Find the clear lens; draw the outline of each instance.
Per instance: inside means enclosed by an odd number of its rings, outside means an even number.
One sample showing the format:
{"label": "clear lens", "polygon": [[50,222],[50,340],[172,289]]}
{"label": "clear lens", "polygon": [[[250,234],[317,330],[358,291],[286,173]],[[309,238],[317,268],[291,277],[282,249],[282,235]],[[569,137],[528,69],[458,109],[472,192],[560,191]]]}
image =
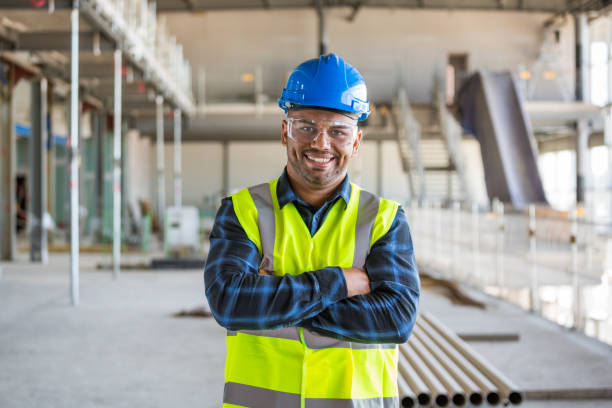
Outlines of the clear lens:
{"label": "clear lens", "polygon": [[339,145],[344,145],[352,143],[356,137],[357,129],[357,125],[352,123],[340,121],[315,121],[307,119],[297,118],[287,118],[289,138],[290,137],[300,143],[311,143],[316,140],[321,133],[325,130],[332,143]]}

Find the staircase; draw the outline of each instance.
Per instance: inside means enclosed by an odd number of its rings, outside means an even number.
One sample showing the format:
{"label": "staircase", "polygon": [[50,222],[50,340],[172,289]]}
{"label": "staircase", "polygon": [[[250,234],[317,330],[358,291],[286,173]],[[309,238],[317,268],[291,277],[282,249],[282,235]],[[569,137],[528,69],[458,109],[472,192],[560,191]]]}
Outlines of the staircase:
{"label": "staircase", "polygon": [[[464,198],[466,189],[449,153],[448,142],[448,137],[444,136],[443,128],[440,124],[440,113],[438,107],[434,105],[409,105],[406,93],[401,87],[393,105],[392,114],[398,145],[398,150],[403,170],[408,175],[410,196],[419,202],[439,202],[443,204]],[[454,152],[459,152],[460,139],[452,144]],[[443,115],[451,115],[445,110]],[[457,153],[459,163],[461,156]]]}

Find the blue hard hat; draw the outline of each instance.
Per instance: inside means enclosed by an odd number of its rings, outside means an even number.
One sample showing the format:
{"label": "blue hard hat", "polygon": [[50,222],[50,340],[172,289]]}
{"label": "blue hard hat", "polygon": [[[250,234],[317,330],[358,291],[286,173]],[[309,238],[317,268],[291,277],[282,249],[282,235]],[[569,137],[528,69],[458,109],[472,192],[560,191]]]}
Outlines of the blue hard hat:
{"label": "blue hard hat", "polygon": [[278,102],[279,107],[286,113],[290,109],[296,107],[309,107],[324,108],[354,113],[359,115],[358,120],[361,121],[366,119],[370,113],[365,81],[359,72],[340,57],[332,53],[318,58],[306,61],[299,65],[291,74]]}

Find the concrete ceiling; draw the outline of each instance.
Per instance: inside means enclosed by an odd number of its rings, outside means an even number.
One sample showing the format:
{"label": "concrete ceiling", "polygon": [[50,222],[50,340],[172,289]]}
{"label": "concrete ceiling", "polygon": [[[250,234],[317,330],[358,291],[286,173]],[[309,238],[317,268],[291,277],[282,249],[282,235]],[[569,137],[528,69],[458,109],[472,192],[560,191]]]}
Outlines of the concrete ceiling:
{"label": "concrete ceiling", "polygon": [[598,10],[609,5],[610,1],[606,0],[472,0],[468,1],[462,0],[157,0],[158,11],[200,11],[254,9],[286,9],[311,8],[319,6],[326,7],[350,7],[358,11],[361,7],[384,8],[440,9],[449,9],[458,10],[462,9],[477,10],[509,10],[553,12]]}

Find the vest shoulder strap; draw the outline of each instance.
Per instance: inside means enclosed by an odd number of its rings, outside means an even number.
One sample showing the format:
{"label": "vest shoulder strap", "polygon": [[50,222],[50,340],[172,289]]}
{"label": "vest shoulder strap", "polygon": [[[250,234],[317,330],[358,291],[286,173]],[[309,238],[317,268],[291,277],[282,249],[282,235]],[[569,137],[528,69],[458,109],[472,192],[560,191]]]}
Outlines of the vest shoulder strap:
{"label": "vest shoulder strap", "polygon": [[396,216],[399,205],[400,204],[394,201],[382,198],[379,199],[378,213],[372,229],[370,247],[372,246],[388,232]]}
{"label": "vest shoulder strap", "polygon": [[255,244],[258,249],[260,256],[262,255],[262,247],[260,233],[258,223],[258,211],[248,187],[236,193],[231,196],[235,213],[240,224],[243,228],[248,238]]}

